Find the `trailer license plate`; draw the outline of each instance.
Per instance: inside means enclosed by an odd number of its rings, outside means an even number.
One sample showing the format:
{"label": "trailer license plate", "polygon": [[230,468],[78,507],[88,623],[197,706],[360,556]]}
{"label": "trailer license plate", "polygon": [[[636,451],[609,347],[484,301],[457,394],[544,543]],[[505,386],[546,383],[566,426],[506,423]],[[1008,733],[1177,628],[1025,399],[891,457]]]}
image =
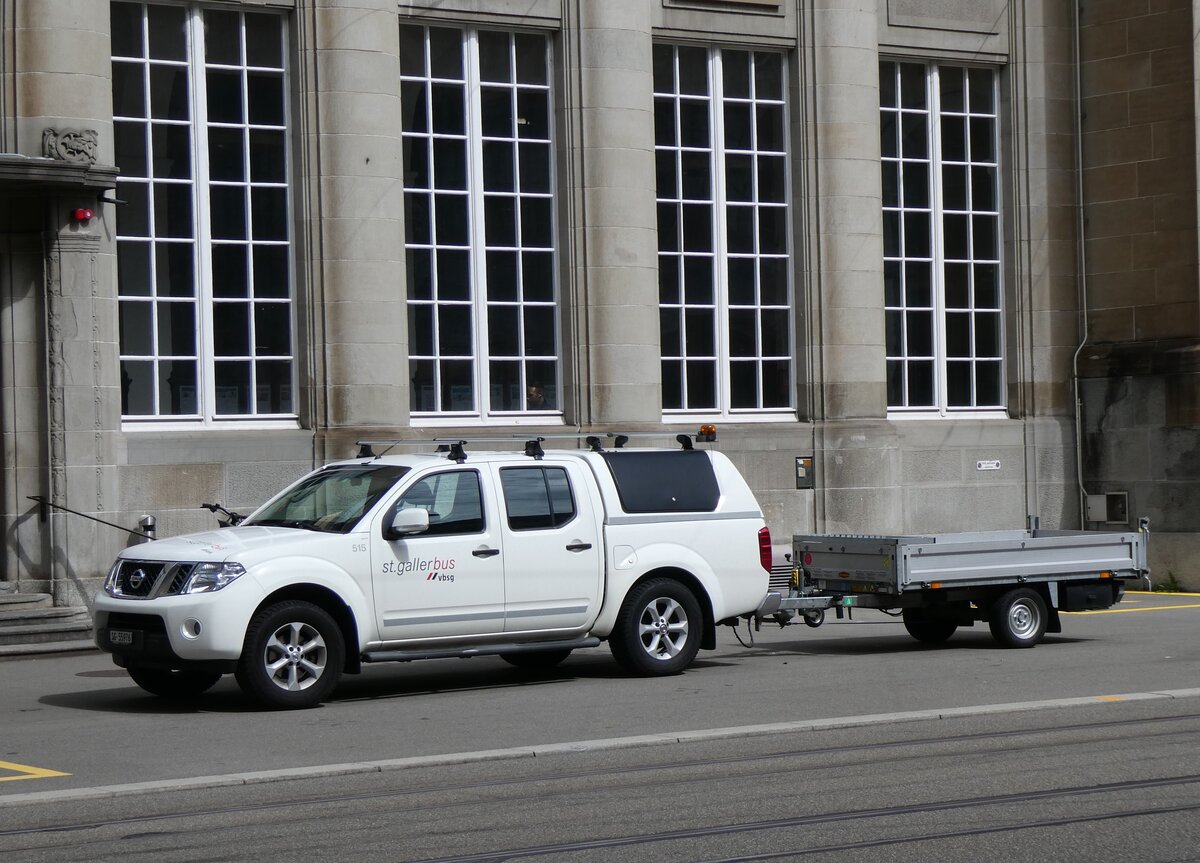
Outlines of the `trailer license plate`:
{"label": "trailer license plate", "polygon": [[134,632],[125,630],[109,630],[109,640],[112,645],[132,645],[134,641]]}

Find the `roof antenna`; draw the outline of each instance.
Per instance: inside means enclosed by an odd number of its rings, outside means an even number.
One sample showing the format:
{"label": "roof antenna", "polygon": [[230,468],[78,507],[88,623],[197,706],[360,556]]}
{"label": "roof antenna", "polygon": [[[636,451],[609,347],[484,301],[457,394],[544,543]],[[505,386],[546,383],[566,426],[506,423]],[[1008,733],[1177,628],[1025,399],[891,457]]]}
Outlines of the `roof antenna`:
{"label": "roof antenna", "polygon": [[599,453],[599,452],[603,452],[600,437],[592,435],[585,438],[585,443],[590,447],[591,451]]}
{"label": "roof antenna", "polygon": [[691,438],[686,434],[681,433],[676,436],[676,440],[680,443],[682,450],[692,450],[693,446]]}
{"label": "roof antenna", "polygon": [[450,444],[448,452],[449,452],[448,458],[460,464],[464,463],[467,459],[464,447],[466,441],[460,441]]}
{"label": "roof antenna", "polygon": [[544,455],[544,451],[540,443],[545,439],[540,437],[528,440],[526,440],[524,454],[537,460],[541,460]]}
{"label": "roof antenna", "polygon": [[355,458],[375,458],[377,457],[372,448],[370,443],[365,441],[361,441],[359,450]]}

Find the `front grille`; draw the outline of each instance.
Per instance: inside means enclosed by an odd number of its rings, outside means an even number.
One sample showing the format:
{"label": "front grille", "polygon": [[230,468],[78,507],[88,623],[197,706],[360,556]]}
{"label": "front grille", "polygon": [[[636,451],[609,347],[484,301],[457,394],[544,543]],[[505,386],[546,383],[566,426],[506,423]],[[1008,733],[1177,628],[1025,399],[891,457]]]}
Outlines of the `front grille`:
{"label": "front grille", "polygon": [[121,598],[140,599],[148,599],[165,595],[179,595],[196,564],[192,563],[167,563],[150,561],[126,560],[121,562],[114,584],[113,595]]}

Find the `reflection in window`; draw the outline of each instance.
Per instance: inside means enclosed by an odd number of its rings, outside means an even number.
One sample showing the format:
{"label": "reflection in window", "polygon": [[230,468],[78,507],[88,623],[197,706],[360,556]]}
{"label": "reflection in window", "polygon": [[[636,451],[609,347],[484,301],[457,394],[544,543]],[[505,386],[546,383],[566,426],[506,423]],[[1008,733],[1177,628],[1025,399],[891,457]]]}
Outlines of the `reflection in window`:
{"label": "reflection in window", "polygon": [[881,133],[888,404],[891,410],[940,410],[998,409],[1004,406],[998,167],[997,79],[994,70],[885,61],[880,64]]}
{"label": "reflection in window", "polygon": [[654,51],[654,74],[663,412],[762,412],[791,410],[793,385],[787,123],[784,58],[778,53],[656,44]]}
{"label": "reflection in window", "polygon": [[294,358],[288,212],[284,19],[280,15],[115,1],[111,6],[114,131],[119,197],[127,203],[117,209],[118,281],[123,416],[127,418],[176,418],[202,421],[238,417],[294,417]]}
{"label": "reflection in window", "polygon": [[401,85],[411,392],[411,410],[416,414],[458,414],[484,417],[560,411],[554,234],[552,119],[548,40],[542,35],[402,25],[401,30]]}
{"label": "reflection in window", "polygon": [[454,471],[432,475],[417,482],[401,497],[396,509],[415,508],[425,509],[429,514],[429,529],[419,536],[470,533],[477,533],[483,531],[484,523],[478,472],[473,471]]}

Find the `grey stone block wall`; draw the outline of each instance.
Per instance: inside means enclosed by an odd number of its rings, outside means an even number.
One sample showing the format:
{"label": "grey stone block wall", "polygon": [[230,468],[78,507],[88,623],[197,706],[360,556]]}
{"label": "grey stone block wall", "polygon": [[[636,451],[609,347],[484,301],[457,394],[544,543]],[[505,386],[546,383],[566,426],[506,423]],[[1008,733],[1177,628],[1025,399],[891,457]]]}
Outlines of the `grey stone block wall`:
{"label": "grey stone block wall", "polygon": [[[56,578],[72,596],[103,571],[128,536],[55,521],[52,537],[24,497],[46,487],[55,445],[69,499],[131,527],[144,512],[157,514],[161,536],[216,524],[198,505],[213,499],[245,511],[315,464],[351,454],[358,435],[429,437],[409,419],[398,54],[399,21],[531,28],[551,34],[554,51],[564,406],[568,425],[676,433],[684,428],[661,422],[652,69],[654,40],[768,47],[786,52],[790,69],[798,417],[759,423],[722,423],[718,446],[746,472],[778,542],[795,532],[916,532],[1019,526],[1036,510],[1046,526],[1074,527],[1078,516],[1071,362],[1078,338],[1070,16],[1063,4],[1050,2],[889,0],[745,6],[660,0],[307,0],[286,4],[294,49],[291,73],[300,429],[121,431],[111,211],[104,210],[85,238],[55,225],[1,222],[14,230],[2,252],[5,338],[0,359],[5,462],[4,505],[13,537],[4,578],[39,585]],[[1008,419],[897,420],[886,415],[877,75],[880,55],[992,63],[1002,68]],[[1194,141],[1180,123],[1164,118],[1181,63],[1177,50],[1137,94],[1097,93],[1089,104],[1091,237],[1097,330],[1120,325],[1100,314],[1139,289],[1139,274],[1153,268],[1156,291],[1170,304],[1187,303],[1196,259],[1173,255],[1196,234],[1158,165],[1140,157],[1147,133],[1161,158],[1195,159]],[[69,0],[1,1],[14,10],[20,56],[5,59],[4,138],[22,153],[36,154],[43,125],[62,123],[99,129],[102,161],[112,161],[106,6]],[[1131,423],[1105,452],[1164,446],[1120,482],[1150,482],[1184,506],[1194,485],[1166,488],[1167,475],[1186,473],[1183,446]],[[78,325],[59,332],[63,378],[44,381],[42,236],[62,243],[58,318]],[[58,392],[64,435],[52,442],[42,404],[47,387]],[[815,457],[816,489],[795,489],[795,456]],[[1125,50],[1158,37],[1131,20],[1124,23]],[[1144,406],[1187,403],[1149,385]],[[1101,65],[1101,42],[1118,38],[1098,27],[1086,34]],[[1089,81],[1120,81],[1116,66],[1096,65]],[[441,434],[481,435],[475,428],[438,429]],[[1121,223],[1154,229],[1118,235]],[[1002,468],[979,472],[976,462],[993,460]],[[1118,205],[1128,194],[1154,202]]]}

